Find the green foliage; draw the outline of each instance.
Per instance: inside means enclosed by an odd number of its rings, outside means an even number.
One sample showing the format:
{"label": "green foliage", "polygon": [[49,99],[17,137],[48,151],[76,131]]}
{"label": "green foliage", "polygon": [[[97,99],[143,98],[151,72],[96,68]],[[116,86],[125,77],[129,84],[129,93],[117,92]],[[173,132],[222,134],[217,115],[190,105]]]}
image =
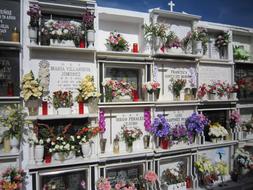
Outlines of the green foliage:
{"label": "green foliage", "polygon": [[155,38],[159,38],[164,41],[166,38],[166,33],[167,27],[165,25],[156,23],[157,24],[151,24],[149,25],[145,24],[144,27],[144,38],[149,41],[150,41]]}
{"label": "green foliage", "polygon": [[250,57],[249,52],[245,50],[242,46],[235,46],[233,47],[233,51],[234,59],[237,60],[242,60],[247,61]]}

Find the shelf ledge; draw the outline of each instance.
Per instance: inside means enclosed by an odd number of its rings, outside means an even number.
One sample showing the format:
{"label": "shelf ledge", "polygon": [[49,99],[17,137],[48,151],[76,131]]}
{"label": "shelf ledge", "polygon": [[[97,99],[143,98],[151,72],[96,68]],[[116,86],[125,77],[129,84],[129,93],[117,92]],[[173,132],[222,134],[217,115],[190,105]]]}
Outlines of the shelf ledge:
{"label": "shelf ledge", "polygon": [[65,52],[82,53],[95,53],[95,49],[94,48],[90,49],[92,48],[85,48],[69,47],[53,46],[47,46],[33,45],[29,45],[27,46],[30,50],[45,51],[61,51]]}
{"label": "shelf ledge", "polygon": [[72,114],[68,115],[43,115],[33,116],[29,116],[25,119],[30,121],[41,120],[52,120],[69,119],[79,119],[92,118],[96,118],[97,116],[97,114]]}

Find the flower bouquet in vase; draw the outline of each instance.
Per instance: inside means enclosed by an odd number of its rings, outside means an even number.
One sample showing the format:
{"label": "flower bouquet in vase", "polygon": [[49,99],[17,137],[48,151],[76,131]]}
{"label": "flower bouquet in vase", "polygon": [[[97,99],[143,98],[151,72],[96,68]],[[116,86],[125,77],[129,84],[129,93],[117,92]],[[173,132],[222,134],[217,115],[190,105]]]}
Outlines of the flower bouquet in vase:
{"label": "flower bouquet in vase", "polygon": [[157,149],[159,146],[159,144],[162,149],[168,149],[169,147],[169,141],[170,125],[164,115],[158,114],[155,118],[152,124],[151,130],[150,130],[153,134],[156,142],[158,137],[159,139],[157,143],[156,145]]}
{"label": "flower bouquet in vase", "polygon": [[225,136],[226,137],[228,135],[228,131],[224,128],[226,127],[221,126],[217,121],[216,123],[212,124],[209,126],[209,130],[208,135],[210,136],[211,140],[213,143],[217,143],[223,140]]}
{"label": "flower bouquet in vase", "polygon": [[139,139],[143,134],[141,130],[139,128],[135,127],[131,128],[124,126],[123,126],[121,131],[120,134],[123,140],[125,141],[126,145],[126,151],[129,153],[133,152],[133,142]]}
{"label": "flower bouquet in vase", "polygon": [[153,95],[156,101],[157,100],[159,99],[160,89],[160,83],[158,82],[153,81],[149,81],[145,83],[144,83],[142,87],[143,92],[142,93],[144,102],[145,101],[153,101]]}
{"label": "flower bouquet in vase", "polygon": [[226,89],[227,84],[224,83],[226,82],[218,81],[216,82],[215,83],[216,88],[217,92],[217,93],[219,100],[227,100],[228,98],[227,94],[228,89]]}
{"label": "flower bouquet in vase", "polygon": [[39,24],[39,20],[41,16],[41,12],[40,7],[38,3],[32,2],[29,6],[29,10],[27,11],[27,15],[30,16],[30,20],[28,30],[29,28],[29,33],[30,43],[33,45],[37,44],[38,32]]}
{"label": "flower bouquet in vase", "polygon": [[237,98],[237,94],[239,91],[239,87],[236,83],[230,86],[229,87],[229,93],[228,91],[229,99],[232,100],[236,100]]}
{"label": "flower bouquet in vase", "polygon": [[188,143],[189,141],[188,135],[189,137],[188,131],[185,125],[175,125],[172,129],[172,134],[173,146],[178,147],[183,147],[187,146]]}
{"label": "flower bouquet in vase", "polygon": [[95,127],[85,126],[77,132],[76,137],[78,142],[81,147],[82,152],[83,156],[83,157],[87,157],[91,156],[92,152],[91,145],[91,138],[95,137],[100,131],[100,129],[99,127]]}
{"label": "flower bouquet in vase", "polygon": [[76,99],[79,105],[79,114],[83,114],[85,112],[80,110],[83,110],[84,102],[88,104],[88,107],[89,113],[97,113],[98,109],[97,106],[99,98],[101,95],[97,90],[95,86],[94,79],[95,78],[91,75],[86,75],[82,81],[81,82],[78,89],[79,93]]}
{"label": "flower bouquet in vase", "polygon": [[206,29],[199,27],[195,29],[194,29],[190,38],[191,38],[192,43],[193,47],[192,46],[193,54],[195,54],[201,56],[205,54],[207,50],[207,47],[208,37]]}
{"label": "flower bouquet in vase", "polygon": [[218,100],[217,92],[217,88],[215,87],[217,87],[215,83],[211,83],[213,84],[209,84],[207,89],[208,95],[208,100]]}
{"label": "flower bouquet in vase", "polygon": [[123,52],[124,51],[128,51],[129,49],[129,45],[128,43],[123,36],[115,31],[113,32],[111,32],[108,38],[107,40],[106,38],[107,43],[106,44],[110,50],[111,49],[113,51],[119,51]]}
{"label": "flower bouquet in vase", "polygon": [[61,135],[57,137],[56,136],[53,140],[52,138],[51,146],[49,150],[50,154],[51,152],[55,161],[59,161],[63,162],[66,160],[74,159],[76,155],[77,146],[76,145],[76,140],[74,136],[70,135],[70,136],[65,135]]}
{"label": "flower bouquet in vase", "polygon": [[200,135],[203,133],[205,126],[208,126],[209,122],[208,118],[201,113],[199,114],[195,112],[191,115],[191,116],[187,118],[185,124],[187,128],[190,141],[190,143],[200,144]]}
{"label": "flower bouquet in vase", "polygon": [[53,92],[53,105],[57,112],[57,115],[68,115],[72,113],[71,108],[71,107],[73,104],[72,92],[70,91],[60,91],[62,90]]}
{"label": "flower bouquet in vase", "polygon": [[170,31],[168,35],[166,37],[166,41],[164,45],[165,50],[166,48],[167,53],[177,54],[181,54],[183,53],[181,48],[181,44],[180,40],[174,32]]}
{"label": "flower bouquet in vase", "polygon": [[198,89],[197,95],[200,100],[206,100],[207,98],[207,96],[206,96],[208,92],[208,86],[204,83],[200,85]]}
{"label": "flower bouquet in vase", "polygon": [[184,79],[176,79],[178,80],[171,79],[171,83],[173,95],[174,97],[174,101],[184,100],[184,96],[181,93],[186,84],[186,80]]}
{"label": "flower bouquet in vase", "polygon": [[177,168],[169,168],[163,171],[161,178],[162,186],[161,184],[162,190],[186,190],[186,174],[185,167],[183,163],[179,163],[176,167]]}
{"label": "flower bouquet in vase", "polygon": [[94,21],[96,17],[94,12],[88,9],[87,8],[84,12],[83,17],[83,24],[86,30],[87,34],[87,38],[88,48],[94,48],[95,37],[94,22]]}
{"label": "flower bouquet in vase", "polygon": [[26,174],[23,169],[19,169],[14,167],[9,167],[11,168],[7,168],[4,172],[3,170],[1,176],[0,185],[1,189],[6,190],[21,190],[23,189],[23,185],[25,182],[26,178]]}
{"label": "flower bouquet in vase", "polygon": [[230,36],[229,32],[226,32],[225,31],[221,32],[221,33],[217,35],[215,42],[215,46],[217,47],[219,51],[220,59],[227,59],[228,57],[228,45],[230,42]]}
{"label": "flower bouquet in vase", "polygon": [[40,103],[40,99],[42,96],[43,92],[43,88],[40,84],[39,80],[37,78],[36,80],[32,71],[30,71],[30,72],[24,75],[21,82],[22,88],[21,95],[26,103],[26,107],[27,106],[29,111],[29,115],[32,116],[38,115],[38,112]]}

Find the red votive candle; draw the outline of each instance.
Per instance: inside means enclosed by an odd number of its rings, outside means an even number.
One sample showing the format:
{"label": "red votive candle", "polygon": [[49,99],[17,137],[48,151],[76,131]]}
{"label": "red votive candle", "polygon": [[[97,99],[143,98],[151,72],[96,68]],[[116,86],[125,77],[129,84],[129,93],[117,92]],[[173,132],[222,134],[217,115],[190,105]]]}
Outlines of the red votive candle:
{"label": "red votive candle", "polygon": [[13,83],[9,82],[7,88],[7,95],[10,96],[14,96],[14,94]]}
{"label": "red votive candle", "polygon": [[79,114],[84,114],[84,103],[82,102],[77,103],[79,104]]}
{"label": "red votive candle", "polygon": [[139,52],[138,48],[138,44],[136,43],[134,43],[133,46],[133,53],[138,53]]}
{"label": "red votive candle", "polygon": [[48,102],[46,101],[42,101],[42,115],[48,115]]}
{"label": "red votive candle", "polygon": [[84,40],[80,40],[79,48],[80,47],[81,48],[85,48],[85,45]]}

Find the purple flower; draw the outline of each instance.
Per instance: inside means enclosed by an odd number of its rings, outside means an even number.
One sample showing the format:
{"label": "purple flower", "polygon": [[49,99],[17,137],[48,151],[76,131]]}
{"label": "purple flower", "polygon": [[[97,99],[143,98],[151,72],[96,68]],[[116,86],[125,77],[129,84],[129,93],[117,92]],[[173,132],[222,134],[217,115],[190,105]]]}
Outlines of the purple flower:
{"label": "purple flower", "polygon": [[151,116],[150,109],[145,109],[144,112],[144,122],[145,130],[148,132],[152,131],[151,130]]}
{"label": "purple flower", "polygon": [[189,131],[193,133],[194,134],[199,134],[205,129],[203,128],[209,124],[209,121],[207,117],[202,114],[197,114],[199,113],[194,112],[191,116],[187,118],[186,122],[186,126],[188,130]]}
{"label": "purple flower", "polygon": [[99,115],[99,124],[100,132],[103,133],[106,131],[106,127],[104,126],[106,126],[105,122],[105,118],[104,114],[105,114],[103,110],[100,110]]}
{"label": "purple flower", "polygon": [[187,136],[187,130],[186,126],[182,125],[175,125],[175,126],[172,130],[172,135],[174,139],[179,139]]}
{"label": "purple flower", "polygon": [[163,115],[159,114],[158,114],[156,118],[154,120],[151,128],[151,132],[157,137],[167,137],[170,131],[170,125],[167,120]]}

